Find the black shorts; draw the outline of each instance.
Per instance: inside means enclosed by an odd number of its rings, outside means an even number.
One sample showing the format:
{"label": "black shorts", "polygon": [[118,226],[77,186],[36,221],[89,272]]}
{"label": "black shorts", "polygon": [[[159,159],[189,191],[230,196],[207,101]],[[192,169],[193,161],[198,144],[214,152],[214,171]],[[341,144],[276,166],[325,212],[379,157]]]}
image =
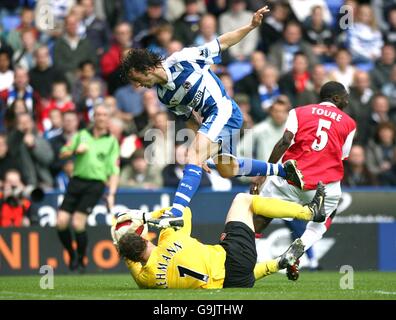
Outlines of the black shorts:
{"label": "black shorts", "polygon": [[231,221],[226,224],[222,238],[220,243],[226,251],[225,272],[225,278],[223,288],[248,287],[253,287],[255,282],[254,270],[257,260],[257,254],[255,242],[255,233],[244,223],[235,221]]}
{"label": "black shorts", "polygon": [[99,201],[103,194],[105,189],[105,185],[102,181],[94,180],[87,180],[75,177],[72,177],[67,187],[66,193],[63,201],[60,207],[60,209],[70,213],[77,211],[87,214],[91,213],[94,207]]}

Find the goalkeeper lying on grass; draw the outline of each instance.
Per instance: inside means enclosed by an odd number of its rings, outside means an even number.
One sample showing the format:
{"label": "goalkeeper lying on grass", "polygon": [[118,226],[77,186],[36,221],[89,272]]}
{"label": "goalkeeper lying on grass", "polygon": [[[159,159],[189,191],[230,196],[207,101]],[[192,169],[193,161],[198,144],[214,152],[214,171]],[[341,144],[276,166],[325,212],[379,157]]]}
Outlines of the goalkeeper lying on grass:
{"label": "goalkeeper lying on grass", "polygon": [[163,209],[152,213],[135,210],[120,215],[117,224],[112,227],[113,240],[136,282],[140,288],[198,288],[211,289],[237,287],[253,287],[255,281],[294,264],[304,251],[303,245],[297,241],[283,254],[278,258],[257,264],[257,258],[253,220],[253,214],[274,218],[293,218],[305,220],[322,221],[325,217],[323,206],[325,194],[323,185],[319,184],[313,200],[305,206],[281,200],[245,194],[238,194],[235,198],[226,218],[225,227],[218,245],[206,245],[191,237],[191,209],[186,208],[183,215],[184,226],[178,230],[168,228],[161,231],[157,246],[142,237],[135,232],[141,233],[141,228],[131,227],[124,232],[117,232],[122,226],[125,230],[126,216],[153,224],[167,209]]}

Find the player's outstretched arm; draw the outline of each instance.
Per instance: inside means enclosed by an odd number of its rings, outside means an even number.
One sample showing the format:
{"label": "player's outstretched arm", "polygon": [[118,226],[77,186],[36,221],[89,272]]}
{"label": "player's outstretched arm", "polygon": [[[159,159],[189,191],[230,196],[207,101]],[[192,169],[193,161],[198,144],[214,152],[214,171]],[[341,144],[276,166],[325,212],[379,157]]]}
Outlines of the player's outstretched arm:
{"label": "player's outstretched arm", "polygon": [[249,32],[261,25],[264,15],[264,14],[269,12],[270,10],[268,6],[264,6],[264,7],[256,11],[253,16],[250,24],[242,27],[230,32],[225,33],[218,38],[221,50],[225,50],[241,41]]}

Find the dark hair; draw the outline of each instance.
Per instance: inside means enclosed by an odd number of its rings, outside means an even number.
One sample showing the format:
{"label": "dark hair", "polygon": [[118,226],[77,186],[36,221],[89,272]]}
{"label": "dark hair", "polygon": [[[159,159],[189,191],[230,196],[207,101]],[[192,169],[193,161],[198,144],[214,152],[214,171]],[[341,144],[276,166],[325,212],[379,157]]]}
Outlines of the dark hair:
{"label": "dark hair", "polygon": [[328,100],[332,101],[334,96],[338,95],[342,95],[348,92],[346,91],[345,87],[340,83],[335,81],[329,81],[323,85],[320,91],[320,97],[321,101],[328,101]]}
{"label": "dark hair", "polygon": [[141,72],[142,73],[147,72],[147,70],[151,68],[160,66],[163,60],[163,58],[159,55],[146,49],[131,49],[122,60],[121,67],[121,75],[124,81],[130,81],[130,72],[133,71]]}
{"label": "dark hair", "polygon": [[123,257],[135,262],[139,262],[142,260],[142,256],[147,247],[147,243],[145,239],[133,232],[128,232],[119,239],[118,244],[119,254]]}
{"label": "dark hair", "polygon": [[78,69],[81,70],[87,65],[91,65],[94,69],[95,68],[94,64],[92,60],[85,60],[81,61],[78,65]]}
{"label": "dark hair", "polygon": [[374,139],[375,142],[379,143],[381,142],[380,135],[380,131],[384,129],[388,129],[392,131],[393,133],[393,143],[395,143],[396,141],[396,127],[392,122],[388,121],[389,122],[383,122],[377,125],[375,132]]}

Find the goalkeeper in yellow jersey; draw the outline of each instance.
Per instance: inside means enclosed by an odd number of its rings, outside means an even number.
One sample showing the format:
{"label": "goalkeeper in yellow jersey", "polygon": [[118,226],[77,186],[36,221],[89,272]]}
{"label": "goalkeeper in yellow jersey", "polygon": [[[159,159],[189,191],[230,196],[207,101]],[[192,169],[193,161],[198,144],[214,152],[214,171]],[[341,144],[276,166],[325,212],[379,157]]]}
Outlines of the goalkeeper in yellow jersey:
{"label": "goalkeeper in yellow jersey", "polygon": [[[120,255],[124,258],[133,277],[140,288],[172,288],[189,289],[198,288],[211,289],[237,287],[253,287],[255,281],[294,264],[304,251],[303,244],[297,241],[281,256],[273,260],[257,263],[257,254],[255,244],[255,236],[253,222],[253,214],[274,218],[293,218],[311,221],[322,221],[326,218],[323,206],[325,194],[323,185],[319,184],[315,196],[309,204],[303,206],[299,204],[276,199],[240,193],[236,196],[228,213],[225,223],[225,228],[218,245],[206,245],[191,236],[191,212],[188,207],[183,212],[184,226],[177,230],[173,228],[163,229],[160,233],[157,246],[133,232],[128,231],[118,239],[117,245]],[[152,213],[141,213],[143,218],[149,223],[155,224],[157,219],[167,210],[163,209]]]}

